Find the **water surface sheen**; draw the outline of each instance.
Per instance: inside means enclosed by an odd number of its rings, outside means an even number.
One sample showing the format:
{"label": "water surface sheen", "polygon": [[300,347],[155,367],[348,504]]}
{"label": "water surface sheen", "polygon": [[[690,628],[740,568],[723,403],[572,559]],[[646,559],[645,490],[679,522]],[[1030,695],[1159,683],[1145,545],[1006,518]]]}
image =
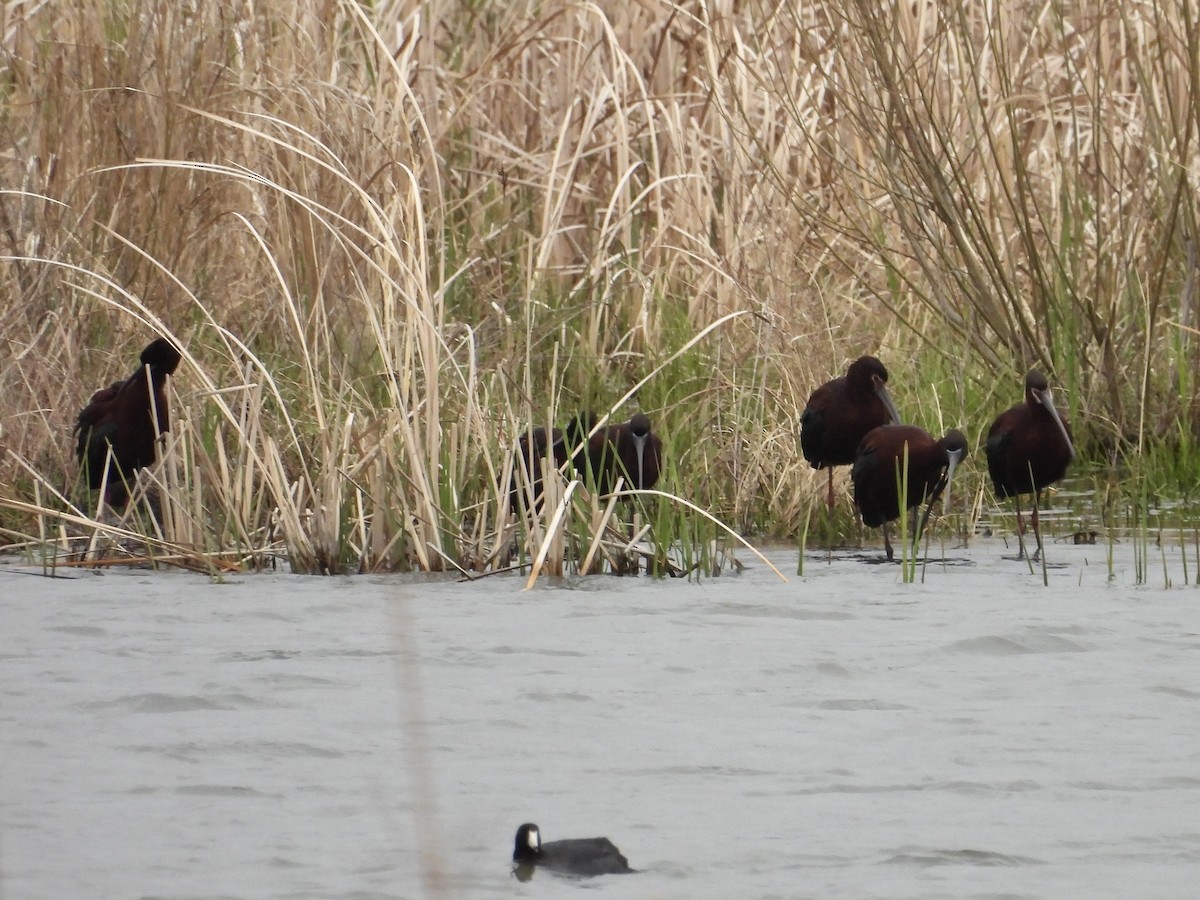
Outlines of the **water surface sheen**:
{"label": "water surface sheen", "polygon": [[[1200,593],[1194,588],[1135,587],[1119,560],[1111,582],[1105,547],[1054,547],[1049,589],[996,543],[952,552],[954,565],[929,565],[924,584],[900,585],[898,567],[813,553],[799,579],[794,550],[773,555],[791,581],[784,585],[762,564],[702,584],[604,577],[523,588],[508,575],[465,585],[448,579],[237,576],[217,585],[195,575],[120,571],[45,579],[11,564],[0,569],[0,897],[27,900],[82,897],[257,898],[567,897],[581,891],[621,898],[994,898],[1194,897],[1200,875]],[[545,839],[607,835],[640,873],[578,882],[541,872],[524,884],[510,874],[511,837],[524,821],[537,821]]]}

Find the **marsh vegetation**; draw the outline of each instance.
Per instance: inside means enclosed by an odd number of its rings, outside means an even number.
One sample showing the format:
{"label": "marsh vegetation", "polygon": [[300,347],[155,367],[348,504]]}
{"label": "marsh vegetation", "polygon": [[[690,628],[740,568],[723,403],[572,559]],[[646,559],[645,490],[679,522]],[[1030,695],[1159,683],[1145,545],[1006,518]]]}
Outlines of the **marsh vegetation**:
{"label": "marsh vegetation", "polygon": [[[269,2],[249,7],[133,0],[63,10],[58,4],[8,4],[1,19],[0,335],[8,352],[0,369],[0,522],[13,545],[75,553],[106,535],[146,556],[215,568],[265,565],[282,557],[298,571],[495,569],[541,557],[550,568],[621,564],[623,547],[652,535],[651,566],[716,565],[733,535],[840,540],[854,528],[843,478],[838,517],[818,526],[824,482],[799,456],[799,414],[811,390],[865,351],[884,359],[901,415],[937,435],[959,426],[975,451],[993,415],[1018,400],[1027,367],[1048,372],[1079,444],[1076,472],[1094,481],[1096,528],[1115,527],[1124,510],[1195,499],[1197,455],[1197,203],[1200,196],[1200,28],[1190,5],[1173,0],[1056,6],[1030,3],[749,3]],[[139,348],[160,333],[183,349],[161,465],[146,473],[160,508],[114,526],[86,490],[71,451],[70,424],[93,390],[128,372]],[[506,517],[516,437],[530,426],[560,426],[579,409],[623,421],[644,410],[665,442],[661,491],[610,502],[568,479],[546,478],[546,502],[530,516]],[[958,529],[969,533],[991,499],[976,452],[960,473]]]}

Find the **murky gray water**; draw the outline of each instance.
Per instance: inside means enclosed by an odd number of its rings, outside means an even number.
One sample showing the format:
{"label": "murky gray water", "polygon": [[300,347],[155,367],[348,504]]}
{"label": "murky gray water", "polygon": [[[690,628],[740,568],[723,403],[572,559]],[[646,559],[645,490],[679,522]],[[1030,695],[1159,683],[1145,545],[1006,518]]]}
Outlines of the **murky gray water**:
{"label": "murky gray water", "polygon": [[[1105,547],[1052,547],[1051,588],[992,543],[928,568],[925,584],[899,585],[898,567],[812,555],[797,579],[794,553],[775,554],[791,583],[781,585],[764,566],[699,584],[599,577],[522,592],[520,578],[499,576],[473,584],[393,578],[333,579],[245,576],[217,585],[193,575],[118,571],[51,580],[0,567],[0,898],[154,898],[565,897],[584,889],[619,898],[1193,897],[1200,877],[1200,593],[1194,588],[1135,587],[1129,548],[1120,546],[1110,582]],[[607,834],[641,872],[577,882],[543,873],[522,884],[509,873],[513,832],[524,820],[538,821],[546,839]],[[1170,550],[1172,583],[1183,584],[1181,560]]]}

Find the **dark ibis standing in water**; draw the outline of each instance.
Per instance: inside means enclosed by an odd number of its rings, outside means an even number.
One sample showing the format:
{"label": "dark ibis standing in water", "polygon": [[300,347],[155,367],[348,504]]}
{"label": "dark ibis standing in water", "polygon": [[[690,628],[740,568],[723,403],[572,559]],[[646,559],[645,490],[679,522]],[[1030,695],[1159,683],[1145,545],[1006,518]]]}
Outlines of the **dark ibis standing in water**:
{"label": "dark ibis standing in water", "polygon": [[95,393],[79,415],[73,431],[77,434],[76,455],[85,468],[90,488],[94,490],[106,483],[105,499],[109,506],[120,511],[129,499],[128,486],[136,471],[156,462],[156,439],[171,428],[165,387],[167,377],[174,373],[181,359],[180,351],[166,338],[157,338],[141,352],[140,367],[131,376]]}
{"label": "dark ibis standing in water", "polygon": [[515,872],[520,880],[528,880],[535,866],[570,875],[585,877],[609,874],[625,874],[635,872],[629,866],[627,859],[607,837],[558,840],[542,843],[537,824],[527,823],[520,826],[515,837],[513,857]]}
{"label": "dark ibis standing in water", "polygon": [[874,356],[861,356],[850,365],[845,376],[838,377],[818,387],[811,395],[801,417],[801,446],[804,458],[816,469],[828,469],[828,488],[827,505],[831,510],[834,505],[832,467],[853,464],[859,444],[868,432],[880,426],[900,423],[900,418],[886,387],[888,372],[882,363]]}
{"label": "dark ibis standing in water", "polygon": [[1031,370],[1025,375],[1025,401],[1006,410],[997,417],[989,429],[986,442],[986,453],[989,472],[997,499],[1002,500],[1013,496],[1017,516],[1019,555],[1024,556],[1019,496],[1032,493],[1032,522],[1039,554],[1043,551],[1038,516],[1038,494],[1044,488],[1062,478],[1075,453],[1068,424],[1057,411],[1047,379],[1040,371]]}
{"label": "dark ibis standing in water", "polygon": [[631,417],[628,422],[608,426],[600,429],[588,440],[586,459],[576,461],[584,463],[584,468],[590,468],[590,476],[594,481],[597,493],[602,495],[612,491],[619,476],[623,477],[627,489],[652,489],[659,479],[662,462],[662,439],[652,431],[651,421],[647,415],[639,412]]}
{"label": "dark ibis standing in water", "polygon": [[909,425],[885,425],[872,430],[863,438],[854,460],[851,473],[855,502],[867,527],[882,526],[887,557],[893,559],[893,551],[888,534],[887,524],[900,516],[904,457],[906,444],[908,460],[906,507],[911,509],[928,499],[928,507],[913,535],[914,554],[934,503],[945,489],[948,504],[955,469],[967,453],[967,441],[960,431],[952,429],[938,441],[922,428]]}

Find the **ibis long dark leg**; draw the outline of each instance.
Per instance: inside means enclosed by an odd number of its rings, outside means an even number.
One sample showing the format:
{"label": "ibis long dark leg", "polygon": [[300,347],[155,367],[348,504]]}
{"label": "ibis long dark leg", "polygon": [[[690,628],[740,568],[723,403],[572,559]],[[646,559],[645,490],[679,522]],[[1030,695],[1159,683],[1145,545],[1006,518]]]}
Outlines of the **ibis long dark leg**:
{"label": "ibis long dark leg", "polygon": [[883,535],[885,546],[886,557],[890,562],[894,557],[894,553],[889,534],[889,522],[884,522],[882,526]]}
{"label": "ibis long dark leg", "polygon": [[1016,512],[1016,525],[1019,551],[1017,559],[1025,559],[1025,547],[1023,539],[1024,529],[1023,521],[1021,516],[1019,498],[1019,494],[1014,495],[1014,504]]}
{"label": "ibis long dark leg", "polygon": [[1037,545],[1037,549],[1033,559],[1035,562],[1041,559],[1043,548],[1043,540],[1040,532],[1039,511],[1039,492],[1035,490],[1033,493],[1033,506],[1031,518]]}

